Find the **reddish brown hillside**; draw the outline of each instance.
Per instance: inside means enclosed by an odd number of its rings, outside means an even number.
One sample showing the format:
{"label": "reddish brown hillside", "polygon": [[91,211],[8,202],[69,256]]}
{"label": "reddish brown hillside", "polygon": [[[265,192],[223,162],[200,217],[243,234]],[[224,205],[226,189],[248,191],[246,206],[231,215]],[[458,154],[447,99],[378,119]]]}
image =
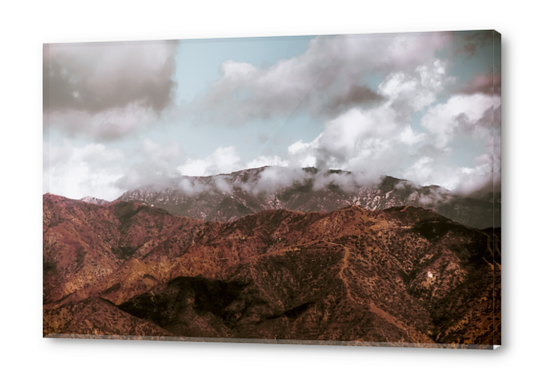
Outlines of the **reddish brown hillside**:
{"label": "reddish brown hillside", "polygon": [[[467,344],[482,347],[500,344],[500,266],[499,231],[482,231],[457,224],[431,211],[412,207],[391,208],[384,211],[368,211],[355,205],[328,213],[306,213],[283,210],[268,210],[227,223],[209,222],[176,216],[140,203],[117,202],[106,205],[96,205],[45,194],[44,199],[44,335],[83,333],[114,335],[138,335],[323,341],[413,343],[423,347],[438,344]],[[92,317],[85,316],[86,325],[81,320],[90,305],[95,309]]]}

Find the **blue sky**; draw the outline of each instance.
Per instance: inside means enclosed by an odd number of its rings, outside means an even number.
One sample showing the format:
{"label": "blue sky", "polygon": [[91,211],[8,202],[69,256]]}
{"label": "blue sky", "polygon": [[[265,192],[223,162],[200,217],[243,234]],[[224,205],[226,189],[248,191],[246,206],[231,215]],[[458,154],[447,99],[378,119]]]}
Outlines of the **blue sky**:
{"label": "blue sky", "polygon": [[175,58],[176,66],[175,79],[179,86],[176,96],[177,104],[181,101],[191,101],[195,96],[200,95],[206,91],[210,85],[221,77],[220,66],[224,61],[231,60],[249,63],[256,66],[269,67],[282,59],[288,59],[302,54],[307,48],[310,41],[315,36],[300,36],[294,37],[237,38],[198,40],[180,40]]}
{"label": "blue sky", "polygon": [[313,36],[56,45],[46,45],[44,53],[44,191],[75,198],[90,195],[112,200],[128,189],[179,179],[183,175],[211,175],[264,165],[277,165],[290,167],[315,166],[323,169],[336,168],[364,173],[369,177],[388,175],[409,179],[422,185],[437,184],[457,192],[467,193],[483,189],[500,174],[500,136],[494,137],[499,125],[500,99],[500,43],[493,32],[425,33],[339,36]]}
{"label": "blue sky", "polygon": [[[228,60],[243,62],[259,67],[271,67],[280,60],[286,60],[304,53],[314,36],[301,36],[297,37],[280,37],[229,39],[195,40],[180,41],[176,57],[176,71],[175,76],[178,87],[175,99],[177,105],[189,103],[199,96],[203,96],[210,86],[222,76],[220,68],[222,63]],[[222,128],[220,122],[201,124],[187,118],[171,124],[172,133],[182,146],[183,150],[192,158],[203,158],[223,145],[236,146],[241,158],[248,161],[267,152],[285,154],[288,142],[293,143],[299,139],[314,138],[319,134],[323,125],[316,125],[322,123],[310,118],[306,111],[286,118],[254,119],[234,128]],[[169,134],[165,135],[160,130],[151,136],[157,139],[170,138]],[[273,142],[273,137],[281,137],[279,145],[277,138]]]}

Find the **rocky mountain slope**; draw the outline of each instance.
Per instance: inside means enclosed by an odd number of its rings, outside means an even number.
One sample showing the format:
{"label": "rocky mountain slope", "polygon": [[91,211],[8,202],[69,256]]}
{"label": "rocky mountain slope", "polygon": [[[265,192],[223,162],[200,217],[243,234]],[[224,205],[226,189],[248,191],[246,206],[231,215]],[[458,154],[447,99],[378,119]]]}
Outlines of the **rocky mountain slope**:
{"label": "rocky mountain slope", "polygon": [[106,205],[110,203],[110,201],[105,200],[90,196],[87,196],[80,199],[80,200],[87,203],[102,205]]}
{"label": "rocky mountain slope", "polygon": [[458,196],[438,186],[419,187],[413,183],[387,176],[375,181],[367,182],[360,176],[346,171],[332,170],[323,172],[313,168],[298,170],[279,167],[263,167],[208,177],[186,177],[165,189],[142,188],[126,192],[117,200],[126,201],[138,201],[164,209],[173,214],[213,221],[232,221],[244,216],[272,209],[286,209],[305,212],[329,212],[351,205],[357,205],[370,210],[382,210],[390,207],[407,205],[433,209],[440,214],[462,224],[477,228],[500,227],[500,192],[494,200],[493,193],[482,198],[467,198]]}
{"label": "rocky mountain slope", "polygon": [[479,230],[463,226],[426,209],[404,206],[372,211],[353,205],[335,211],[306,213],[286,210],[266,210],[229,222],[211,222],[173,215],[161,209],[140,203],[119,201],[106,205],[98,205],[47,194],[44,198],[44,335],[177,339],[204,338],[268,341],[302,341],[315,343],[380,344],[397,346],[490,348],[500,344],[500,229]]}

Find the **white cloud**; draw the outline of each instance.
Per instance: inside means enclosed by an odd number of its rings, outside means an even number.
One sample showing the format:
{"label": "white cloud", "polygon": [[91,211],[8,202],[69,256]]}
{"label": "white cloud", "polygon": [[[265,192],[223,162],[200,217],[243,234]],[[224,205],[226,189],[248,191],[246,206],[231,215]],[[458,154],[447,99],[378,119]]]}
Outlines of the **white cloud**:
{"label": "white cloud", "polygon": [[378,92],[385,100],[376,106],[369,108],[353,107],[326,123],[325,130],[311,142],[298,141],[288,147],[289,160],[293,166],[314,166],[322,168],[336,168],[365,173],[369,177],[376,177],[394,172],[402,165],[406,158],[417,155],[417,144],[428,141],[428,135],[414,131],[409,123],[412,114],[425,108],[432,104],[447,82],[445,66],[440,60],[432,60],[432,64],[416,66],[410,73],[400,72],[393,72],[386,77],[379,87]]}
{"label": "white cloud", "polygon": [[436,160],[429,157],[421,157],[410,167],[405,172],[404,178],[420,185],[430,185],[437,184],[451,191],[461,194],[469,194],[483,189],[493,182],[494,176],[492,169],[492,160],[486,155],[482,155],[476,159],[476,165],[473,167],[460,167],[454,166],[441,160]]}
{"label": "white cloud", "polygon": [[221,65],[221,69],[223,76],[225,80],[233,80],[237,79],[242,78],[248,79],[250,76],[254,76],[258,72],[257,68],[252,65],[248,63],[240,62],[236,62],[231,60],[227,60]]}
{"label": "white cloud", "polygon": [[398,108],[408,108],[403,110],[408,113],[420,111],[435,101],[438,93],[442,92],[446,84],[451,83],[453,79],[446,76],[446,72],[444,63],[436,58],[430,65],[420,65],[411,73],[401,71],[390,73],[386,78],[379,86],[378,93],[384,96]]}
{"label": "white cloud", "polygon": [[296,167],[316,167],[317,163],[317,159],[315,154],[319,144],[320,136],[310,143],[304,143],[301,139],[288,147],[288,150],[290,165]]}
{"label": "white cloud", "polygon": [[[335,36],[324,36],[313,39],[305,53],[291,59],[283,60],[268,68],[258,68],[247,63],[227,61],[222,65],[223,76],[211,86],[204,98],[200,99],[199,106],[206,110],[205,115],[223,123],[240,125],[252,118],[266,118],[291,115],[297,109],[310,109],[313,113],[334,112],[344,109],[343,105],[350,107],[377,100],[379,96],[365,87],[360,87],[358,81],[362,76],[377,73],[402,72],[390,75],[388,88],[382,90],[390,95],[396,91],[403,93],[416,89],[412,85],[429,89],[421,95],[413,98],[414,106],[421,107],[434,99],[429,91],[442,85],[444,66],[442,62],[435,59],[437,52],[450,42],[450,33],[412,33],[407,35],[383,35],[378,38],[365,35]],[[430,66],[425,66],[427,61],[434,63]],[[420,84],[416,84],[412,81],[418,80]],[[402,88],[393,88],[394,84]]]}
{"label": "white cloud", "polygon": [[[428,142],[435,150],[442,152],[432,157],[422,156],[411,166],[405,170],[404,178],[413,181],[422,185],[437,184],[460,194],[467,194],[479,191],[491,191],[495,182],[498,192],[500,184],[500,137],[498,132],[500,128],[500,119],[494,119],[494,111],[499,110],[501,98],[479,93],[470,95],[456,95],[449,98],[445,103],[434,105],[428,109],[420,123],[429,131],[424,137],[424,141]],[[471,166],[456,165],[451,157],[453,150],[450,144],[458,136],[476,141],[480,146],[480,154],[474,161]]]}
{"label": "white cloud", "polygon": [[425,138],[425,134],[423,133],[415,133],[410,126],[408,124],[400,134],[400,141],[410,146],[423,141]]}
{"label": "white cloud", "polygon": [[414,132],[410,126],[401,122],[391,104],[382,104],[381,106],[368,110],[352,109],[326,124],[325,131],[312,141],[308,143],[299,140],[288,148],[290,162],[294,166],[304,166],[308,163],[319,168],[334,168],[366,173],[365,175],[378,177],[395,169],[400,162],[411,153],[412,147],[423,140],[424,135]]}
{"label": "white cloud", "polygon": [[83,147],[75,147],[66,142],[60,146],[55,146],[44,142],[44,191],[65,196],[70,198],[79,199],[89,195],[108,200],[114,200],[123,193],[114,183],[122,176],[121,164],[125,155],[117,149],[107,149],[103,144],[89,144]]}
{"label": "white cloud", "polygon": [[268,167],[262,171],[259,176],[254,182],[242,183],[235,184],[247,192],[251,192],[255,194],[264,193],[272,193],[281,188],[284,188],[292,185],[296,182],[303,182],[307,175],[301,168],[272,167]]}
{"label": "white cloud", "polygon": [[434,159],[426,156],[423,156],[416,161],[405,173],[405,178],[408,178],[413,181],[422,185],[427,185],[434,184],[433,180],[434,180],[433,176],[434,172],[432,165]]}
{"label": "white cloud", "polygon": [[188,176],[208,176],[223,173],[229,173],[238,170],[242,167],[241,165],[240,158],[234,146],[229,147],[219,147],[210,155],[203,159],[188,159],[186,163],[177,167],[177,170],[180,174]]}
{"label": "white cloud", "polygon": [[267,166],[274,166],[285,167],[289,165],[288,161],[284,160],[280,157],[275,155],[276,156],[259,156],[250,162],[246,165],[246,168],[255,168]]}
{"label": "white cloud", "polygon": [[436,105],[428,110],[421,121],[422,125],[434,136],[436,148],[444,148],[453,138],[456,133],[467,133],[478,138],[487,138],[489,135],[489,129],[494,126],[485,119],[489,111],[492,114],[493,109],[500,106],[500,98],[478,93],[473,95],[460,95],[452,96],[446,103]]}

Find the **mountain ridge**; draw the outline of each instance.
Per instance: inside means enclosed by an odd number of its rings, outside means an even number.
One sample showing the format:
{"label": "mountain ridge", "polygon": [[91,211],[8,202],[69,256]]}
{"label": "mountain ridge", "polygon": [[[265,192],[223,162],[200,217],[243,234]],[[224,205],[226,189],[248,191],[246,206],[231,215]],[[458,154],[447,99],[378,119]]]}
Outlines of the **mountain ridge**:
{"label": "mountain ridge", "polygon": [[179,184],[160,189],[149,187],[127,191],[116,200],[125,201],[138,201],[162,208],[173,214],[203,219],[207,221],[232,221],[241,217],[268,209],[288,209],[306,212],[317,211],[329,212],[353,204],[372,210],[408,205],[433,209],[445,216],[463,224],[481,229],[492,226],[500,227],[500,193],[488,195],[481,198],[473,198],[458,196],[443,188],[435,185],[419,186],[406,180],[387,176],[371,180],[349,171],[335,170],[321,171],[314,168],[306,168],[299,170],[267,166],[259,168],[212,176],[183,177]]}

